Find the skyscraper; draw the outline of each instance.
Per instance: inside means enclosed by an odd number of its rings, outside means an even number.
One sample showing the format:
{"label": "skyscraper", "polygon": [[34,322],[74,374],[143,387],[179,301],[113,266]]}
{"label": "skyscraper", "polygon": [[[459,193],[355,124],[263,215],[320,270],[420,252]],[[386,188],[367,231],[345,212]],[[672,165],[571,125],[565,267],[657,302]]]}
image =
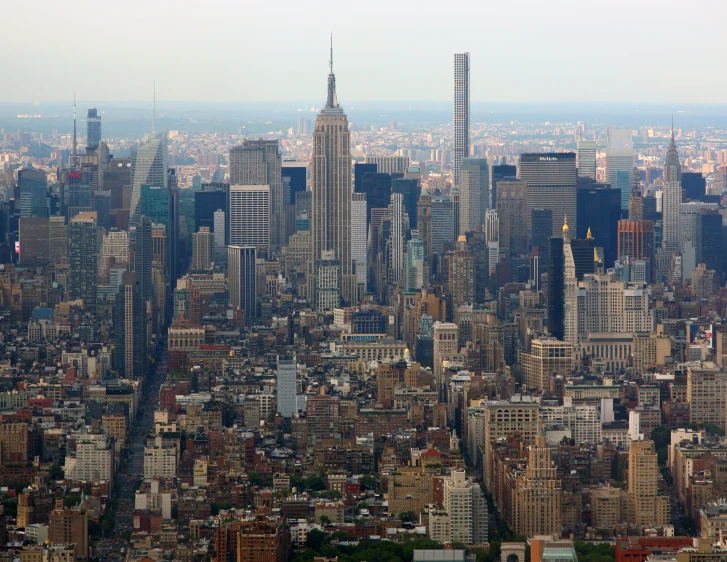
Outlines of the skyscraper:
{"label": "skyscraper", "polygon": [[391,264],[391,274],[390,279],[392,283],[397,283],[402,279],[404,264],[404,247],[407,228],[407,217],[404,205],[404,194],[400,193],[392,193],[391,200],[391,242],[390,246]]}
{"label": "skyscraper", "polygon": [[88,109],[87,120],[87,151],[95,151],[97,148],[102,138],[101,121],[101,115],[99,115],[97,109],[93,108],[94,109]]}
{"label": "skyscraper", "polygon": [[214,234],[214,260],[219,263],[226,262],[227,258],[226,241],[226,215],[225,211],[218,209],[214,214],[213,228],[212,230]]}
{"label": "skyscraper", "polygon": [[143,359],[145,320],[145,310],[136,281],[136,275],[132,272],[125,272],[122,276],[122,281],[117,294],[114,309],[114,328],[115,334],[114,369],[123,377],[136,380],[143,378]]}
{"label": "skyscraper", "polygon": [[565,267],[564,242],[561,237],[553,237],[549,239],[548,264],[548,300],[547,304],[548,314],[548,330],[551,336],[559,340],[564,341],[565,335]]}
{"label": "skyscraper", "polygon": [[96,216],[95,212],[87,212],[79,214],[71,220],[68,226],[68,257],[70,268],[69,285],[68,289],[70,300],[82,299],[86,310],[94,313],[96,308],[97,278],[97,239]]}
{"label": "skyscraper", "polygon": [[277,412],[284,417],[289,418],[297,413],[297,368],[295,354],[291,356],[285,356],[279,355],[277,359]]}
{"label": "skyscraper", "polygon": [[377,164],[373,163],[362,163],[358,162],[354,164],[354,191],[358,193],[363,193],[363,178],[365,174],[370,173],[374,174],[377,173]]}
{"label": "skyscraper", "polygon": [[607,133],[606,166],[607,181],[613,189],[621,189],[621,209],[628,209],[628,200],[635,183],[633,174],[634,162],[634,150],[632,138],[632,132],[630,128],[608,128]]}
{"label": "skyscraper", "polygon": [[201,227],[199,231],[193,234],[193,239],[192,270],[201,271],[211,270],[214,254],[213,235],[210,231],[209,227]]}
{"label": "skyscraper", "polygon": [[532,209],[529,213],[531,226],[530,230],[531,242],[531,248],[538,248],[541,267],[548,267],[549,245],[549,240],[552,236],[553,224],[552,209]]}
{"label": "skyscraper", "polygon": [[155,136],[146,143],[131,149],[131,178],[132,184],[130,210],[130,225],[136,225],[142,213],[139,207],[143,185],[162,187],[168,191],[168,148],[167,137],[164,132]]}
{"label": "skyscraper", "polygon": [[579,177],[588,177],[595,181],[596,180],[597,160],[596,154],[597,144],[595,140],[586,140],[582,139],[577,141],[576,158],[576,162],[577,172]]}
{"label": "skyscraper", "polygon": [[575,162],[575,153],[541,153],[521,154],[520,159],[520,178],[527,183],[528,187],[527,199],[529,216],[533,209],[550,209],[552,213],[552,236],[560,236],[562,226],[566,216],[571,217],[572,229],[577,232],[576,209],[576,196],[577,174]]}
{"label": "skyscraper", "polygon": [[454,89],[453,120],[454,126],[453,135],[454,139],[453,154],[453,187],[458,188],[460,184],[461,161],[469,155],[469,136],[470,102],[469,67],[469,53],[456,53],[454,57]]}
{"label": "skyscraper", "polygon": [[654,228],[653,221],[647,220],[620,220],[618,224],[618,257],[626,257],[634,259],[644,259],[649,260],[649,275],[648,280],[653,279],[653,270],[655,262],[655,251]]}
{"label": "skyscraper", "polygon": [[499,181],[497,189],[495,202],[500,228],[499,244],[506,257],[516,257],[528,254],[528,235],[526,227],[527,221],[527,183],[516,178],[507,178]]}
{"label": "skyscraper", "polygon": [[143,302],[151,301],[153,297],[152,268],[152,222],[146,215],[142,215],[139,220],[135,233],[134,242],[134,268],[139,295]]}
{"label": "skyscraper", "polygon": [[383,209],[387,208],[391,200],[392,186],[392,179],[390,174],[386,173],[366,172],[360,178],[360,192],[357,188],[357,192],[365,193],[367,198],[367,226],[371,221],[371,209]]}
{"label": "skyscraper", "polygon": [[48,217],[48,189],[46,173],[44,171],[31,168],[25,168],[18,171],[18,177],[17,188],[21,199],[17,202],[21,217]]}
{"label": "skyscraper", "polygon": [[400,178],[405,174],[410,162],[409,157],[405,156],[377,156],[367,155],[365,159],[365,164],[372,164],[376,165],[375,173],[385,173],[390,175],[401,174]]}
{"label": "skyscraper", "polygon": [[449,256],[449,290],[451,295],[453,311],[463,304],[471,304],[475,302],[474,286],[474,260],[469,250],[465,236],[460,236],[457,242],[457,246],[455,252]]}
{"label": "skyscraper", "polygon": [[270,187],[266,185],[232,185],[229,190],[229,240],[231,245],[252,246],[259,248],[263,248],[265,252],[270,249],[271,239],[271,204]]}
{"label": "skyscraper", "polygon": [[366,221],[367,211],[367,198],[365,193],[353,193],[351,207],[351,241],[352,247],[351,252],[354,269],[361,296],[366,293],[367,267],[367,225]]}
{"label": "skyscraper", "polygon": [[246,326],[253,326],[257,318],[256,305],[256,247],[232,245],[228,247],[228,281],[230,306],[235,310],[244,310]]}
{"label": "skyscraper", "polygon": [[392,193],[401,193],[403,196],[403,201],[404,209],[408,216],[409,224],[410,229],[417,229],[417,206],[421,192],[421,188],[417,180],[408,178],[397,178],[392,181]]}
{"label": "skyscraper", "polygon": [[422,243],[424,247],[424,258],[431,266],[432,242],[432,199],[428,191],[425,188],[421,193],[417,207],[417,224],[418,238]]}
{"label": "skyscraper", "polygon": [[219,184],[211,186],[203,186],[203,190],[194,192],[195,208],[195,227],[197,230],[201,227],[205,226],[210,228],[214,233],[214,212],[220,209],[226,212],[228,210],[229,188],[229,184]]}
{"label": "skyscraper", "polygon": [[700,201],[706,192],[706,180],[702,173],[698,172],[682,172],[682,188],[686,193],[687,198],[691,201]]}
{"label": "skyscraper", "polygon": [[485,215],[489,207],[489,171],[487,159],[475,158],[463,158],[461,163],[460,182],[460,206],[459,235],[475,231],[477,227],[485,222]]}
{"label": "skyscraper", "polygon": [[504,164],[492,165],[492,174],[490,198],[491,208],[495,208],[497,200],[497,186],[500,181],[506,178],[517,178],[517,166]]}
{"label": "skyscraper", "polygon": [[494,274],[499,258],[500,243],[499,240],[500,225],[499,218],[497,211],[493,209],[487,211],[485,226],[486,238],[488,253],[488,265],[490,276]]}
{"label": "skyscraper", "polygon": [[[354,302],[356,294],[356,279],[353,273],[351,250],[351,169],[350,136],[347,117],[337,100],[335,78],[333,71],[333,57],[331,48],[330,71],[328,77],[328,91],[325,105],[316,118],[313,140],[312,164],[312,182],[313,204],[312,230],[313,248],[312,287],[318,287],[315,278],[318,271],[317,262],[323,259],[323,252],[333,251],[334,259],[340,262],[341,287],[344,300],[348,303]],[[314,295],[314,305],[318,296]]]}
{"label": "skyscraper", "polygon": [[277,246],[285,245],[290,234],[286,232],[283,184],[282,177],[282,166],[277,140],[264,140],[247,140],[230,150],[230,157],[229,171],[231,185],[264,186],[269,186],[269,227],[270,245]]}
{"label": "skyscraper", "polygon": [[[604,184],[596,183],[592,181],[582,182],[579,178],[579,186],[576,194],[578,223],[576,233],[577,238],[585,239],[590,231],[596,246],[603,247],[604,264],[608,267],[612,267],[618,255],[618,224],[621,214],[621,207],[620,192]],[[571,218],[569,214],[569,222]]]}

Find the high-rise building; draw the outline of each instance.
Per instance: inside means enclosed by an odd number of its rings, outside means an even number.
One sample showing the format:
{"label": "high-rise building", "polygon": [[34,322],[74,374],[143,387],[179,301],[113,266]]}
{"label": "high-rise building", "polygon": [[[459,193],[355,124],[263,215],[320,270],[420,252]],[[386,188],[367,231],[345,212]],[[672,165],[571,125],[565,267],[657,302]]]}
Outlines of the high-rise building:
{"label": "high-rise building", "polygon": [[508,258],[528,255],[528,235],[526,227],[527,221],[527,184],[519,179],[509,177],[505,179],[501,179],[498,183],[497,191],[496,208],[499,219],[500,232],[499,239],[500,248]]}
{"label": "high-rise building", "polygon": [[203,226],[209,227],[214,233],[214,214],[219,208],[227,213],[230,186],[227,184],[213,184],[208,186],[203,186],[203,190],[195,191],[194,195],[195,201],[195,227],[198,231]]}
{"label": "high-rise building", "polygon": [[547,535],[554,536],[559,535],[562,524],[561,504],[562,500],[561,481],[557,474],[557,470],[551,460],[551,449],[546,446],[544,434],[539,434],[536,445],[528,448],[528,461],[527,468],[524,473],[519,475],[515,486],[513,502],[511,528],[517,532],[529,537],[540,535]]}
{"label": "high-rise building", "polygon": [[271,204],[270,187],[266,185],[242,185],[232,184],[229,190],[229,224],[230,228],[229,239],[231,245],[252,246],[260,249],[265,252],[269,250],[271,242]]}
{"label": "high-rise building", "polygon": [[277,375],[276,379],[277,395],[277,412],[284,417],[289,418],[297,414],[297,367],[295,354],[291,356],[285,356],[279,355],[277,359]]}
{"label": "high-rise building", "polygon": [[714,203],[694,202],[679,204],[679,247],[681,252],[684,252],[685,245],[690,242],[696,253],[695,257],[696,263],[702,262],[702,250],[703,242],[701,234],[701,217],[703,212],[718,212],[718,204]]}
{"label": "high-rise building", "polygon": [[70,268],[69,285],[68,289],[70,300],[82,299],[86,310],[94,313],[96,308],[97,280],[97,237],[96,216],[95,212],[87,212],[79,214],[71,220],[68,226],[68,257]]}
{"label": "high-rise building", "polygon": [[48,217],[48,189],[46,173],[44,171],[31,168],[25,168],[18,171],[18,177],[17,188],[20,198],[17,202],[21,217]]}
{"label": "high-rise building", "polygon": [[487,502],[480,486],[473,482],[467,480],[465,470],[452,470],[451,476],[444,478],[443,491],[443,506],[449,518],[449,542],[456,542],[467,545],[484,544],[488,538]]}
{"label": "high-rise building", "polygon": [[191,269],[197,271],[211,270],[214,259],[214,252],[213,235],[208,227],[203,227],[197,232],[192,235],[193,242],[192,263]]}
{"label": "high-rise building", "polygon": [[497,211],[493,209],[487,211],[486,216],[485,227],[487,248],[488,260],[488,267],[490,276],[494,275],[499,258],[500,247],[499,236],[500,228],[499,217]]}
{"label": "high-rise building", "polygon": [[67,230],[67,226],[65,222],[65,217],[61,216],[51,216],[49,219],[49,259],[51,264],[57,264],[66,259],[68,255]]}
{"label": "high-rise building", "polygon": [[470,111],[470,94],[469,73],[470,69],[469,58],[469,53],[456,53],[454,57],[454,70],[453,133],[453,178],[452,187],[459,188],[461,180],[460,176],[462,160],[469,156],[469,133]]}
{"label": "high-rise building", "polygon": [[214,246],[214,260],[219,263],[226,262],[227,258],[226,241],[226,214],[224,210],[218,209],[214,214],[213,220]]}
{"label": "high-rise building", "polygon": [[51,544],[58,545],[73,545],[75,552],[75,560],[88,560],[88,515],[86,511],[76,507],[70,508],[65,507],[63,498],[56,498],[56,508],[50,513],[48,528],[48,539]]}
{"label": "high-rise building", "polygon": [[725,401],[724,397],[727,392],[727,373],[712,363],[690,363],[687,367],[687,400],[690,406],[690,423],[711,424],[721,428],[725,428]]}
{"label": "high-rise building", "polygon": [[417,224],[418,238],[422,243],[424,247],[424,258],[431,266],[432,244],[432,198],[425,188],[421,193],[417,207]]}
{"label": "high-rise building", "polygon": [[330,72],[328,78],[328,93],[324,107],[316,118],[313,141],[312,166],[313,215],[312,220],[313,255],[312,286],[318,287],[315,277],[318,273],[317,262],[323,259],[323,252],[333,251],[334,259],[340,263],[341,280],[339,284],[344,300],[348,303],[354,302],[357,294],[357,285],[353,269],[351,250],[351,169],[350,136],[347,117],[337,100],[331,48]]}
{"label": "high-rise building", "polygon": [[682,172],[682,188],[685,193],[687,198],[691,201],[699,201],[706,195],[706,180],[702,173],[698,172]]}
{"label": "high-rise building", "polygon": [[407,244],[407,248],[405,253],[404,276],[404,291],[410,293],[418,292],[423,288],[427,287],[429,283],[429,268],[426,257],[426,250],[424,242],[418,238],[418,231],[412,231],[412,238]]}
{"label": "high-rise building", "polygon": [[628,209],[628,200],[635,185],[633,173],[634,165],[634,150],[632,138],[632,132],[630,128],[608,128],[607,133],[606,164],[606,179],[613,189],[621,189],[621,209]]}
{"label": "high-rise building", "polygon": [[442,398],[444,388],[443,371],[443,361],[447,360],[459,352],[459,348],[458,344],[459,338],[459,328],[457,324],[437,321],[433,326],[433,354],[434,376],[440,398]]}
{"label": "high-rise building", "polygon": [[116,298],[114,309],[115,348],[114,355],[114,368],[121,377],[139,381],[144,375],[144,360],[143,351],[145,347],[146,309],[142,300],[139,288],[136,283],[136,275],[132,272],[125,272],[122,276],[122,280]]}
{"label": "high-rise building", "polygon": [[399,193],[403,195],[403,203],[404,209],[408,216],[409,226],[412,230],[417,228],[417,207],[420,196],[421,190],[418,180],[407,178],[398,178],[392,180],[392,193]]}
{"label": "high-rise building", "polygon": [[548,262],[548,295],[547,299],[548,316],[548,330],[551,336],[559,340],[565,340],[565,263],[564,242],[561,237],[553,237],[549,239]]}
{"label": "high-rise building", "polygon": [[358,162],[354,164],[354,192],[359,193],[364,193],[363,186],[363,179],[364,175],[369,173],[373,174],[377,174],[377,165],[374,163],[364,163]]}
{"label": "high-rise building", "polygon": [[535,153],[533,154],[521,154],[520,159],[520,178],[528,184],[527,195],[529,217],[534,209],[550,209],[552,213],[552,236],[560,236],[562,225],[566,216],[571,217],[572,229],[577,232],[576,198],[577,172],[575,162],[575,153]]}
{"label": "high-rise building", "polygon": [[545,390],[549,388],[551,379],[557,376],[568,377],[573,367],[573,343],[545,337],[531,341],[531,352],[522,354],[524,384],[528,387]]}
{"label": "high-rise building", "polygon": [[576,193],[577,216],[578,220],[576,234],[577,239],[586,239],[589,229],[596,245],[603,248],[603,256],[606,267],[612,267],[618,255],[618,224],[621,214],[620,192],[609,188],[606,184],[589,183],[579,181],[579,186]]}
{"label": "high-rise building", "polygon": [[404,206],[404,195],[401,193],[392,193],[391,200],[391,223],[390,264],[391,273],[390,278],[391,282],[395,284],[400,281],[404,272],[404,249],[408,218]]}
{"label": "high-rise building", "polygon": [[530,236],[531,248],[537,248],[539,251],[539,256],[542,267],[547,267],[549,256],[549,240],[552,236],[553,224],[553,215],[551,209],[528,209],[528,213],[530,217]]}
{"label": "high-rise building", "polygon": [[449,255],[449,271],[448,280],[453,309],[456,310],[459,306],[467,304],[473,304],[475,301],[474,289],[475,285],[474,276],[474,260],[469,250],[465,236],[460,236],[458,240],[455,251]]}
{"label": "high-rise building", "polygon": [[657,456],[653,440],[642,440],[630,442],[628,461],[628,494],[633,502],[634,516],[634,524],[638,527],[647,527],[665,525],[669,523],[669,498],[665,496],[658,496],[658,490],[659,468]]}
{"label": "high-rise building", "polygon": [[367,211],[367,198],[365,193],[353,193],[351,205],[351,242],[352,246],[351,251],[355,274],[359,288],[359,292],[362,296],[366,291],[367,267],[367,252],[368,248],[367,239],[367,225],[366,221]]}
{"label": "high-rise building", "polygon": [[[285,245],[290,234],[286,232],[285,215],[281,157],[279,153],[277,140],[259,140],[248,140],[230,150],[230,159],[229,170],[231,186],[269,186],[269,210],[268,215],[270,244],[277,246]],[[247,242],[233,242],[231,237],[231,244],[252,245]],[[231,208],[230,221],[234,218]],[[230,235],[234,230],[231,225]]]}
{"label": "high-rise building", "polygon": [[578,294],[577,325],[578,338],[582,340],[588,333],[623,333],[650,332],[654,329],[652,316],[649,306],[649,292],[645,283],[631,283],[617,279],[615,271],[602,274],[586,275],[583,281],[579,283]]}
{"label": "high-rise building", "polygon": [[49,261],[49,251],[50,247],[49,230],[49,218],[27,217],[21,216],[18,221],[18,237],[20,253],[18,260],[19,264],[25,266],[32,266],[44,264]]}
{"label": "high-rise building", "polygon": [[365,159],[365,164],[373,164],[377,167],[374,173],[382,173],[390,175],[401,174],[400,178],[405,174],[410,162],[409,157],[405,156],[375,156],[367,155]]}
{"label": "high-rise building", "polygon": [[679,207],[682,202],[682,188],[681,181],[682,177],[681,166],[673,134],[667,152],[664,169],[664,182],[662,199],[663,229],[662,247],[671,254],[677,254],[680,250],[680,240]]}
{"label": "high-rise building", "polygon": [[168,179],[168,145],[166,133],[160,133],[143,145],[131,148],[131,179],[130,224],[135,225],[138,221],[141,214],[140,202],[143,185],[161,187],[165,190],[169,190]]}
{"label": "high-rise building", "polygon": [[489,170],[486,158],[463,158],[461,163],[460,184],[460,202],[459,235],[463,235],[467,232],[472,232],[485,222],[485,215],[489,207]]}
{"label": "high-rise building", "polygon": [[[356,191],[367,195],[367,227],[371,222],[371,209],[383,209],[387,208],[391,200],[392,186],[392,179],[390,174],[386,173],[372,173],[366,172],[360,178],[360,188]],[[366,163],[365,166],[370,166]]]}
{"label": "high-rise building", "polygon": [[102,138],[102,125],[101,116],[96,108],[92,109],[88,109],[87,118],[87,151],[94,151],[97,149]]}
{"label": "high-rise building", "polygon": [[443,195],[435,191],[435,193],[432,197],[431,211],[432,221],[432,233],[431,250],[433,254],[440,254],[448,245],[451,249],[454,239],[454,232],[453,228],[454,220],[454,212],[452,202],[449,196]]}
{"label": "high-rise building", "polygon": [[145,304],[153,299],[152,262],[152,221],[145,215],[141,215],[136,228],[134,239],[134,270],[136,277],[136,282],[140,297]]}
{"label": "high-rise building", "polygon": [[722,216],[719,211],[709,210],[703,210],[699,218],[699,226],[701,238],[700,253],[700,258],[699,263],[705,263],[707,270],[713,270],[720,275],[724,272],[723,250],[724,246],[723,239],[723,221]]}
{"label": "high-rise building", "polygon": [[517,177],[517,165],[497,164],[492,166],[492,172],[490,200],[491,208],[495,208],[497,201],[497,187],[500,181],[507,178],[512,179]]}
{"label": "high-rise building", "polygon": [[597,143],[593,140],[586,140],[582,139],[577,141],[576,158],[576,165],[579,178],[580,177],[588,177],[595,181],[596,180],[597,160],[596,154],[597,148]]}
{"label": "high-rise building", "polygon": [[621,220],[618,224],[618,256],[636,259],[642,259],[649,260],[649,275],[648,280],[653,279],[653,271],[655,256],[654,226],[653,221],[641,220]]}
{"label": "high-rise building", "polygon": [[252,326],[257,319],[256,302],[256,248],[249,246],[229,245],[228,250],[228,280],[230,305],[235,311],[243,310],[245,314],[245,321],[248,326]]}

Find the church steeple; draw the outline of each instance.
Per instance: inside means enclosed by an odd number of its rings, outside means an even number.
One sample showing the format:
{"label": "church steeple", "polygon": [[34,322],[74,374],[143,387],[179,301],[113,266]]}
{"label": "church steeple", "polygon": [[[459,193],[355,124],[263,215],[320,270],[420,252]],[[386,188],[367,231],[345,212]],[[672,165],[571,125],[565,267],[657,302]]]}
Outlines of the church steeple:
{"label": "church steeple", "polygon": [[331,36],[330,57],[329,64],[328,87],[327,94],[327,98],[324,110],[340,110],[337,99],[335,83],[335,75],[333,72],[333,58],[332,35]]}

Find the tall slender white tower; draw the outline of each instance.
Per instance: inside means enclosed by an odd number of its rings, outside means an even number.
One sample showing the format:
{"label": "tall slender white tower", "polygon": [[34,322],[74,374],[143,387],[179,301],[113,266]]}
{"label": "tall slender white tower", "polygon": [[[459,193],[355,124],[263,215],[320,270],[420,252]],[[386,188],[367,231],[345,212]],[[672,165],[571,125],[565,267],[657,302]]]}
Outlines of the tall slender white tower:
{"label": "tall slender white tower", "polygon": [[[309,287],[315,287],[316,263],[321,260],[323,252],[333,252],[334,259],[340,262],[340,268],[342,297],[348,304],[356,301],[357,285],[352,265],[351,244],[351,201],[352,197],[351,172],[350,136],[347,117],[337,100],[333,67],[333,53],[331,44],[330,64],[327,99],[325,105],[316,118],[313,138],[312,163],[312,191],[313,211],[312,215],[313,265],[309,273]],[[315,305],[317,306],[317,295],[313,295]]]}
{"label": "tall slender white tower", "polygon": [[453,105],[454,143],[452,167],[453,171],[453,187],[458,189],[460,185],[460,178],[462,159],[468,157],[469,153],[470,94],[469,75],[469,53],[455,53],[454,58],[454,94]]}

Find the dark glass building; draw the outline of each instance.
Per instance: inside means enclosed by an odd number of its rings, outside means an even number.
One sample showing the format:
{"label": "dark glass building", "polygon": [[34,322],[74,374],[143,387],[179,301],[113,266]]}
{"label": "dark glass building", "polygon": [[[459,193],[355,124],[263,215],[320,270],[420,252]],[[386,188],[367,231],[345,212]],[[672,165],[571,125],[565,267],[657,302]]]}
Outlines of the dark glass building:
{"label": "dark glass building", "polygon": [[362,179],[360,192],[367,194],[367,226],[371,222],[371,209],[376,208],[387,208],[391,202],[392,184],[392,180],[390,174],[369,173],[365,173]]}
{"label": "dark glass building", "polygon": [[69,284],[68,291],[71,300],[83,299],[85,309],[93,313],[96,309],[97,281],[97,226],[95,220],[84,216],[73,219],[68,225],[67,232],[68,256],[70,268]]}
{"label": "dark glass building", "polygon": [[541,268],[548,263],[549,255],[549,240],[552,235],[552,209],[533,209],[531,216],[531,248],[538,248],[540,260]]}
{"label": "dark glass building", "polygon": [[18,187],[20,198],[17,202],[21,217],[34,217],[43,218],[48,217],[48,189],[46,173],[42,170],[30,169],[22,169],[18,171]]}
{"label": "dark glass building", "polygon": [[570,241],[571,250],[574,258],[576,273],[576,277],[578,281],[582,281],[585,274],[591,274],[595,273],[595,264],[594,253],[596,245],[594,239],[575,239]]}
{"label": "dark glass building", "polygon": [[497,200],[497,183],[504,178],[517,178],[517,167],[513,165],[500,164],[492,166],[491,199],[488,206],[490,208],[495,208]]}
{"label": "dark glass building", "polygon": [[722,224],[722,216],[717,210],[704,212],[699,217],[699,225],[701,237],[701,262],[705,264],[707,268],[715,271],[721,276],[724,272],[724,266],[722,254],[723,239],[722,234],[723,229]]}
{"label": "dark glass building", "polygon": [[134,245],[134,263],[137,286],[140,298],[145,302],[153,299],[152,286],[152,222],[146,215],[142,215],[139,220],[139,223],[135,230]]}
{"label": "dark glass building", "polygon": [[706,179],[700,172],[682,172],[682,188],[687,197],[690,201],[700,201],[706,193]]}
{"label": "dark glass building", "polygon": [[400,193],[404,195],[404,207],[409,217],[409,224],[411,229],[417,229],[417,208],[419,199],[421,192],[421,188],[418,181],[414,179],[394,179],[392,182],[392,193]]}
{"label": "dark glass building", "polygon": [[114,337],[116,345],[114,352],[114,368],[121,377],[130,377],[134,379],[141,379],[144,374],[144,357],[143,352],[146,335],[145,308],[137,286],[135,273],[128,272],[123,274],[121,284],[115,300],[114,313]]}
{"label": "dark glass building", "polygon": [[363,179],[364,175],[369,173],[374,174],[378,173],[377,164],[373,163],[354,163],[354,191],[359,193],[363,193]]}
{"label": "dark glass building", "polygon": [[563,238],[549,238],[548,280],[548,294],[547,298],[548,318],[548,330],[550,335],[560,340],[564,340],[565,330],[565,306],[564,243]]}
{"label": "dark glass building", "polygon": [[224,211],[228,216],[228,196],[226,191],[222,190],[218,191],[199,191],[195,192],[195,231],[199,231],[200,227],[206,227],[210,228],[210,232],[214,232],[214,212],[220,209]]}
{"label": "dark glass building", "polygon": [[577,215],[577,230],[576,235],[578,239],[585,239],[590,228],[596,246],[603,247],[604,261],[605,267],[612,267],[618,256],[618,224],[621,214],[621,194],[619,190],[612,189],[606,184],[594,184],[586,188],[579,188],[576,193]]}
{"label": "dark glass building", "polygon": [[305,166],[282,166],[281,172],[283,187],[283,196],[285,205],[294,205],[296,201],[296,194],[300,192],[306,192],[307,171]]}

